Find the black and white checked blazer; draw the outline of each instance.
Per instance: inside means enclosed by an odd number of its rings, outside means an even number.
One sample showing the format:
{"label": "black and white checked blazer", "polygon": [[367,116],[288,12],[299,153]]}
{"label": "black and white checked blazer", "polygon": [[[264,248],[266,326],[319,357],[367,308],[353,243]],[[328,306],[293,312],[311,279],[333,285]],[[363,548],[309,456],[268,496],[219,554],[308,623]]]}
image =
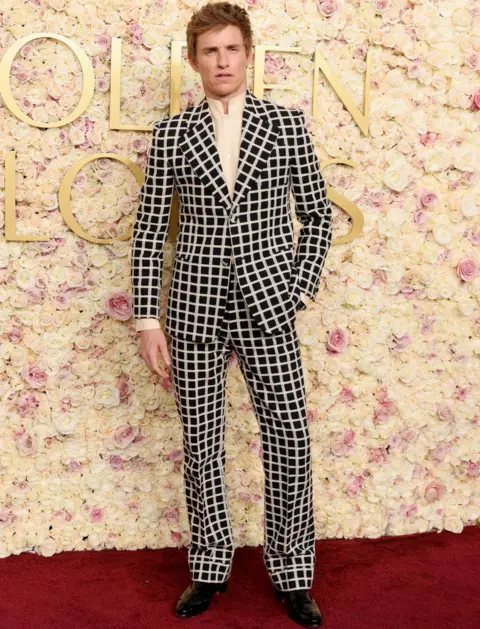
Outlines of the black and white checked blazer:
{"label": "black and white checked blazer", "polygon": [[[213,340],[225,310],[231,260],[233,256],[244,299],[252,315],[267,332],[276,333],[292,323],[301,291],[315,300],[332,235],[332,212],[316,154],[301,109],[290,109],[256,97],[246,89],[237,177],[232,200],[223,172],[216,144],[213,119],[206,99],[178,114],[155,123],[139,205],[134,224],[131,257],[131,272],[134,318],[160,318],[160,291],[162,284],[163,250],[167,235],[173,192],[177,190],[179,205],[179,224],[172,278],[167,301],[165,332],[200,341]],[[289,192],[293,192],[296,216],[302,225],[295,253],[293,249],[293,227]]]}

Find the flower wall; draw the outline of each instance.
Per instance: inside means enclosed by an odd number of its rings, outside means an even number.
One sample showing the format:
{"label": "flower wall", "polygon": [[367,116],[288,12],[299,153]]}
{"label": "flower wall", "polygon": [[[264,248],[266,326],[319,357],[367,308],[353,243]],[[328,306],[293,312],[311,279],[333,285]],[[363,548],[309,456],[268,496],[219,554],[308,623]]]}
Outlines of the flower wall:
{"label": "flower wall", "polygon": [[[480,7],[475,0],[304,0],[252,0],[247,3],[257,43],[300,47],[301,53],[266,52],[266,83],[292,83],[294,90],[266,89],[264,97],[287,106],[303,108],[320,159],[350,159],[355,166],[333,164],[322,170],[328,185],[358,206],[366,219],[362,234],[351,243],[331,246],[317,301],[297,316],[307,388],[308,414],[314,461],[314,493],[317,537],[372,537],[445,529],[456,532],[480,518],[480,328],[478,259],[480,240]],[[132,1],[0,0],[0,57],[22,36],[43,32],[65,35],[87,53],[95,72],[95,93],[86,111],[69,125],[44,130],[19,121],[0,100],[0,556],[29,551],[50,555],[65,550],[183,546],[189,542],[182,473],[182,430],[172,393],[142,361],[131,316],[130,240],[100,246],[81,238],[68,228],[59,212],[58,189],[68,167],[91,153],[119,153],[145,169],[150,133],[109,129],[110,38],[122,38],[121,116],[123,124],[148,125],[168,114],[170,91],[170,40],[181,40],[196,0]],[[236,545],[263,543],[263,474],[259,430],[235,355],[231,356],[227,380],[226,481]],[[78,102],[82,88],[81,67],[69,47],[46,37],[23,47],[11,67],[10,82],[17,104],[33,121],[45,122],[64,118]],[[112,239],[124,235],[133,223],[140,189],[130,169],[106,157],[86,165],[72,182],[72,207],[78,223],[93,236]],[[362,111],[367,49],[372,48],[370,135],[364,136],[324,76],[316,86],[320,116],[312,119],[313,54],[319,42],[324,57]],[[17,233],[46,237],[41,243],[4,240],[5,156],[15,150]],[[182,81],[182,109],[203,98],[199,77],[185,65]],[[170,284],[174,242],[166,243],[163,312]],[[351,229],[346,213],[334,205],[334,239]]]}

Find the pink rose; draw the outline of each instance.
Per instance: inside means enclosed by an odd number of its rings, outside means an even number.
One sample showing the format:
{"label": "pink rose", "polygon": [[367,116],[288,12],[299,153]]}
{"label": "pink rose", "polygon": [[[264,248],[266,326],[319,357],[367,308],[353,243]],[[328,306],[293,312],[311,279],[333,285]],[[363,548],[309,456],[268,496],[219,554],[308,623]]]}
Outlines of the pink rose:
{"label": "pink rose", "polygon": [[71,472],[77,472],[81,471],[81,465],[77,460],[73,459],[71,459],[68,465]]}
{"label": "pink rose", "polygon": [[427,220],[427,214],[422,210],[416,210],[413,214],[413,220],[414,224],[421,225],[425,224]]}
{"label": "pink rose", "polygon": [[454,412],[453,411],[447,402],[443,401],[436,404],[436,410],[437,414],[440,419],[449,421],[453,420],[454,416]]}
{"label": "pink rose", "polygon": [[373,4],[374,8],[377,13],[384,13],[389,9],[390,5],[390,0],[373,0]]}
{"label": "pink rose", "polygon": [[444,483],[440,480],[436,479],[428,484],[425,490],[425,497],[427,502],[431,503],[437,500],[441,500],[445,496],[446,490]]}
{"label": "pink rose", "polygon": [[100,34],[102,35],[98,35],[95,39],[95,42],[99,47],[105,51],[110,47],[110,42],[111,40],[109,36],[104,34]]}
{"label": "pink rose", "polygon": [[415,79],[419,77],[420,73],[421,64],[420,60],[414,60],[409,64],[407,68],[407,72],[408,78]]}
{"label": "pink rose", "polygon": [[347,403],[353,402],[355,398],[353,393],[350,389],[344,388],[343,388],[340,394],[340,398],[342,402]]}
{"label": "pink rose", "polygon": [[317,7],[320,14],[325,17],[331,17],[334,13],[338,11],[339,6],[337,0],[317,0]]}
{"label": "pink rose", "polygon": [[434,144],[437,140],[439,136],[435,133],[428,131],[427,133],[423,134],[420,135],[420,143],[424,146],[430,146]]}
{"label": "pink rose", "polygon": [[132,297],[125,292],[121,291],[111,295],[104,302],[105,309],[108,315],[117,320],[126,321],[132,317]]}
{"label": "pink rose", "polygon": [[456,268],[457,276],[462,280],[468,282],[473,280],[478,274],[478,266],[476,260],[472,258],[467,257],[463,257],[458,263]]}
{"label": "pink rose", "polygon": [[471,69],[476,70],[480,70],[480,54],[476,52],[471,52],[470,54],[466,56],[465,61],[466,63]]}
{"label": "pink rose", "polygon": [[475,478],[479,478],[480,476],[480,462],[478,462],[468,461],[467,468],[467,475],[472,477]]}
{"label": "pink rose", "polygon": [[121,402],[124,402],[128,400],[128,396],[133,392],[133,386],[129,379],[127,375],[122,374],[117,383],[117,388],[119,392]]}
{"label": "pink rose", "polygon": [[348,333],[340,328],[334,328],[329,334],[327,342],[327,346],[330,353],[340,353],[344,351],[348,346]]}
{"label": "pink rose", "polygon": [[181,461],[183,458],[183,449],[179,448],[178,448],[169,453],[167,457],[169,461]]}
{"label": "pink rose", "polygon": [[28,303],[31,304],[40,304],[44,303],[45,299],[45,291],[35,287],[35,288],[25,291],[28,296]]}
{"label": "pink rose", "polygon": [[473,245],[480,245],[480,231],[479,231],[475,233],[472,230],[471,232],[468,236],[468,238]]}
{"label": "pink rose", "polygon": [[347,483],[346,490],[346,494],[350,497],[355,497],[359,492],[359,491],[363,486],[363,478],[361,475],[357,475],[350,478]]}
{"label": "pink rose", "polygon": [[28,432],[24,432],[20,437],[17,442],[19,450],[23,454],[21,455],[30,456],[35,454],[37,450],[36,444],[36,440],[35,436],[30,435]]}
{"label": "pink rose", "polygon": [[113,440],[116,446],[123,449],[127,447],[134,441],[137,436],[139,432],[139,427],[132,427],[128,425],[123,425],[118,427],[115,431],[113,436]]}
{"label": "pink rose", "polygon": [[109,80],[106,79],[102,77],[98,77],[96,78],[95,87],[95,91],[102,92],[106,92],[109,90],[110,84]]}
{"label": "pink rose", "polygon": [[414,517],[417,513],[419,508],[415,505],[407,505],[403,504],[400,508],[400,514],[404,516],[406,518]]}
{"label": "pink rose", "polygon": [[343,456],[349,453],[353,450],[355,443],[355,432],[349,428],[343,435],[339,435],[333,442],[331,446],[331,450],[334,455],[339,456]]}
{"label": "pink rose", "polygon": [[104,516],[104,509],[99,507],[96,507],[91,510],[90,514],[90,518],[91,522],[96,523],[100,522],[103,520]]}
{"label": "pink rose", "polygon": [[42,369],[35,363],[29,363],[22,371],[22,376],[24,379],[31,387],[38,388],[44,387],[48,379],[46,372]]}
{"label": "pink rose", "polygon": [[166,518],[169,523],[177,523],[179,520],[179,509],[174,508],[176,509],[170,509],[166,514]]}
{"label": "pink rose", "polygon": [[472,95],[472,105],[471,107],[473,111],[477,111],[480,110],[480,88],[477,88],[475,92]]}
{"label": "pink rose", "polygon": [[397,337],[393,334],[393,341],[395,344],[395,348],[398,352],[402,350],[410,344],[411,340],[410,335],[406,334],[401,337]]}
{"label": "pink rose", "polygon": [[109,461],[110,467],[114,470],[118,470],[122,469],[123,463],[123,459],[118,455],[112,455],[109,457]]}
{"label": "pink rose", "polygon": [[369,458],[369,462],[370,462],[381,465],[382,464],[387,462],[388,456],[386,450],[383,448],[379,447],[379,448],[372,449],[370,452]]}
{"label": "pink rose", "polygon": [[8,509],[3,509],[1,510],[0,511],[0,529],[3,529],[7,527],[14,522],[15,518],[14,514],[13,514],[12,510]]}
{"label": "pink rose", "polygon": [[429,456],[431,456],[435,461],[440,462],[444,459],[446,455],[449,450],[449,446],[445,442],[441,442],[432,450],[429,452]]}
{"label": "pink rose", "polygon": [[375,408],[374,413],[374,423],[377,423],[385,421],[393,415],[395,411],[395,406],[394,402],[389,400],[384,400],[380,405]]}
{"label": "pink rose", "polygon": [[141,153],[145,152],[148,148],[148,141],[143,137],[139,138],[137,137],[132,139],[131,144],[132,151],[139,153]]}
{"label": "pink rose", "polygon": [[9,340],[13,343],[17,343],[22,340],[23,336],[23,333],[21,329],[13,327],[8,333]]}
{"label": "pink rose", "polygon": [[438,201],[438,197],[436,193],[423,189],[418,190],[417,203],[417,207],[421,208],[422,207],[434,207]]}

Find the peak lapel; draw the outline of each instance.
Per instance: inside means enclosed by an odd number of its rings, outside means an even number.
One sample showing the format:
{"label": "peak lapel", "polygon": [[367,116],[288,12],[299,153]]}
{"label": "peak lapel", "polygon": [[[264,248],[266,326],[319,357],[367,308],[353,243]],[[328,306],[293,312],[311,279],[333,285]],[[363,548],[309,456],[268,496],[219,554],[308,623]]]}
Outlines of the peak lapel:
{"label": "peak lapel", "polygon": [[243,111],[241,141],[236,179],[233,197],[233,205],[238,204],[244,194],[248,191],[251,181],[258,178],[262,170],[266,167],[268,159],[274,148],[278,134],[278,129],[270,121],[261,100],[254,97],[248,89],[246,93],[245,106]]}
{"label": "peak lapel", "polygon": [[214,124],[209,108],[208,103],[205,98],[197,107],[198,114],[189,125],[178,145],[178,147],[186,157],[204,185],[212,188],[214,193],[225,206],[230,207],[231,201],[227,184],[223,172],[215,138]]}
{"label": "peak lapel", "polygon": [[242,127],[238,165],[233,198],[233,202],[223,173],[219,152],[216,145],[214,125],[207,100],[204,98],[196,108],[196,117],[192,116],[192,120],[178,145],[182,152],[189,161],[204,185],[211,187],[214,193],[227,210],[231,210],[248,190],[252,178],[257,178],[265,166],[277,140],[278,132],[275,126],[271,124],[260,100],[255,97],[247,89],[245,100],[245,105],[242,116]]}

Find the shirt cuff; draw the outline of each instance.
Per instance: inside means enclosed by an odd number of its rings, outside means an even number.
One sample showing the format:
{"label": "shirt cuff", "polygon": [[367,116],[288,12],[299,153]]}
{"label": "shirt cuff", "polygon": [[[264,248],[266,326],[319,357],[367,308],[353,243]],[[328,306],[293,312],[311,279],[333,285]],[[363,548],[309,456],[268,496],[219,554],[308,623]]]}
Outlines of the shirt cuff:
{"label": "shirt cuff", "polygon": [[306,293],[302,292],[300,294],[301,301],[302,300],[305,305],[308,305],[311,300],[309,296]]}
{"label": "shirt cuff", "polygon": [[151,319],[145,318],[147,319],[139,319],[135,321],[135,327],[136,331],[139,331],[153,329],[157,329],[161,328],[160,323],[157,319],[149,318]]}

